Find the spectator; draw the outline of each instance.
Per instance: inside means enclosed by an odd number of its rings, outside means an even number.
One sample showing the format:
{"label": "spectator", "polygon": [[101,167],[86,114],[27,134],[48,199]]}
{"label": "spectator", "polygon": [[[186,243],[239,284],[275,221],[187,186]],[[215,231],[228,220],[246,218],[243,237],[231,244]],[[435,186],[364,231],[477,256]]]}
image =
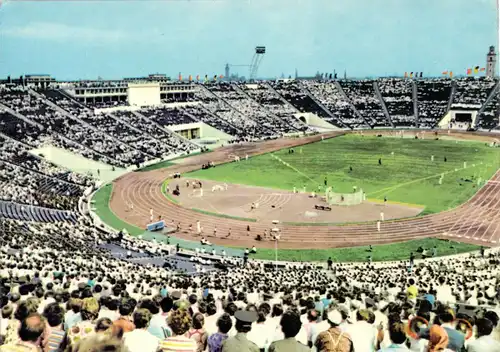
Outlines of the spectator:
{"label": "spectator", "polygon": [[315,346],[319,352],[354,352],[354,345],[348,333],[342,331],[339,327],[343,320],[342,314],[337,310],[333,309],[328,312],[327,318],[330,328],[327,330],[319,334],[315,342]]}
{"label": "spectator", "polygon": [[477,339],[469,343],[467,347],[467,352],[496,352],[500,351],[500,342],[493,339],[491,335],[494,327],[493,323],[489,319],[484,318],[476,320],[475,325],[477,329]]}
{"label": "spectator", "polygon": [[154,352],[158,349],[159,339],[147,331],[152,315],[150,311],[142,308],[143,309],[137,309],[133,314],[133,321],[135,326],[134,330],[129,332],[125,332],[123,336],[124,346],[131,352]]}
{"label": "spectator", "polygon": [[290,351],[301,352],[301,351],[305,352],[311,349],[302,344],[295,339],[295,336],[299,333],[302,324],[300,318],[299,314],[291,310],[284,313],[281,318],[280,325],[285,338],[281,340],[273,342],[269,347],[268,352],[285,352]]}
{"label": "spectator", "polygon": [[228,338],[228,332],[230,331],[233,324],[230,315],[224,312],[217,321],[218,332],[209,336],[208,339],[208,348],[209,352],[222,352],[222,345],[224,341]]}
{"label": "spectator", "polygon": [[44,352],[54,352],[58,351],[62,349],[63,342],[65,341],[66,334],[63,329],[64,309],[57,303],[51,303],[45,307],[43,314],[46,320],[46,328],[44,333],[43,346]]}
{"label": "spectator", "polygon": [[164,339],[164,340],[160,342],[160,349],[164,352],[182,351],[189,352],[196,352],[198,348],[197,343],[193,340],[185,336],[185,335],[189,330],[191,326],[191,318],[187,310],[183,309],[177,309],[170,314],[168,321],[168,326],[171,328],[173,335]]}
{"label": "spectator", "polygon": [[406,330],[404,324],[400,322],[394,322],[389,327],[389,336],[392,344],[385,348],[379,350],[379,352],[398,352],[411,351],[405,346],[406,340]]}
{"label": "spectator", "polygon": [[36,352],[40,351],[41,338],[45,328],[45,322],[42,316],[37,313],[31,313],[21,322],[18,334],[19,338],[16,342],[13,342],[0,346],[0,352],[10,352],[27,351]]}
{"label": "spectator", "polygon": [[196,342],[198,347],[196,352],[202,352],[206,349],[207,343],[208,335],[204,328],[204,317],[202,313],[198,312],[193,315],[192,321],[192,326],[187,332],[186,336],[190,338]]}

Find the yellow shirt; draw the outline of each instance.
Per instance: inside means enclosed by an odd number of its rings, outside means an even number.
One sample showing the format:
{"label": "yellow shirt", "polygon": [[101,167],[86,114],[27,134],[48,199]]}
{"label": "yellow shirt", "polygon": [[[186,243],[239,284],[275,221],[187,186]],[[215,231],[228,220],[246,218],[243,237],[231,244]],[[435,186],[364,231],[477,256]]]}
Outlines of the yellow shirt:
{"label": "yellow shirt", "polygon": [[416,299],[418,294],[418,290],[416,286],[412,285],[413,286],[408,287],[407,292],[407,298],[410,299]]}

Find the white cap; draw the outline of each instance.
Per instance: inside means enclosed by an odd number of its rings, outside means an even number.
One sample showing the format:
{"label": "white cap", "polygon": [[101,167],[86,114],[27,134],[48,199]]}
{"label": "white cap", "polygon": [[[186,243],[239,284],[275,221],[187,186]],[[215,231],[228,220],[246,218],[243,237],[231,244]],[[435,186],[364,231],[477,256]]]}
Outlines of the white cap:
{"label": "white cap", "polygon": [[328,313],[327,318],[328,321],[336,325],[340,325],[342,321],[342,317],[341,313],[337,310],[333,310]]}

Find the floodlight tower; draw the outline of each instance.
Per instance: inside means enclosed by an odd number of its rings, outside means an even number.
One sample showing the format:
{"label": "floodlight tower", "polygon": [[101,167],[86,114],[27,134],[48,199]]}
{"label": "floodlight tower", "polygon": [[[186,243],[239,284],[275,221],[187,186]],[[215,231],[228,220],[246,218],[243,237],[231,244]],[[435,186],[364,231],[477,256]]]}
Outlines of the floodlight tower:
{"label": "floodlight tower", "polygon": [[249,79],[254,81],[257,76],[258,69],[266,51],[266,47],[264,46],[257,46],[255,49],[255,53],[254,53],[250,67]]}

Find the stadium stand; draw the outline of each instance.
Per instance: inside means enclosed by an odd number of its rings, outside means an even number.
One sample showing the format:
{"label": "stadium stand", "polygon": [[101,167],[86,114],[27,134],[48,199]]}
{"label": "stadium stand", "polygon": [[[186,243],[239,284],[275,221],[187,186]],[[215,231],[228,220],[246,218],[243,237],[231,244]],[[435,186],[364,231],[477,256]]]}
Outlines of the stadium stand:
{"label": "stadium stand", "polygon": [[310,112],[315,114],[322,118],[328,118],[329,114],[314,101],[311,97],[301,86],[300,81],[290,81],[286,82],[282,81],[275,82],[271,82],[269,83],[272,88],[290,103],[300,112]]}
{"label": "stadium stand", "polygon": [[[172,351],[169,346],[182,343],[187,351],[220,351],[224,339],[224,352],[240,352],[242,347],[232,347],[235,335],[254,351],[312,350],[323,351],[371,351],[396,345],[407,345],[410,351],[424,352],[442,337],[441,351],[500,351],[498,249],[447,258],[381,263],[281,263],[282,269],[276,271],[272,263],[255,260],[179,251],[188,259],[173,256],[175,246],[96,227],[79,208],[79,201],[96,182],[91,177],[72,172],[29,153],[31,149],[50,143],[86,157],[112,165],[124,167],[148,160],[193,150],[198,146],[169,131],[168,126],[200,121],[240,139],[265,139],[292,132],[311,131],[294,118],[296,111],[312,113],[341,128],[398,127],[433,128],[451,107],[479,109],[479,129],[498,129],[499,90],[494,81],[462,79],[454,81],[441,79],[409,81],[397,79],[338,82],[319,81],[259,83],[253,88],[242,85],[223,84],[200,86],[195,96],[178,99],[195,100],[200,104],[176,108],[164,106],[99,114],[58,90],[35,91],[18,86],[0,86],[0,303],[0,351],[37,350],[52,351],[85,349],[85,342],[131,352]],[[486,185],[480,193],[489,200],[474,205],[486,218],[493,219],[491,203],[497,191],[498,180]],[[450,218],[438,215],[435,223],[412,220],[419,231],[439,232]],[[387,225],[393,235],[389,240],[400,240],[402,226],[393,221]],[[185,211],[173,205],[168,215],[183,216]],[[417,332],[411,322],[415,319],[425,319]],[[323,241],[335,234],[316,230]],[[93,107],[119,106],[112,103],[92,103]],[[361,231],[361,227],[353,225],[342,231]],[[481,228],[475,221],[469,228],[476,232]],[[340,342],[331,347],[330,335]],[[234,231],[234,237],[247,236]],[[109,334],[94,332],[101,328]],[[178,274],[189,270],[190,276]]]}
{"label": "stadium stand", "polygon": [[344,81],[340,81],[340,85],[356,109],[365,120],[367,124],[373,127],[381,127],[389,125],[389,124],[382,110],[382,105],[375,93],[374,85],[374,81],[370,80],[363,80],[355,81],[348,80]]}
{"label": "stadium stand", "polygon": [[446,79],[433,79],[429,80],[416,80],[417,90],[417,108],[418,113],[417,124],[418,128],[434,128],[449,110],[448,106],[451,98],[452,88],[451,80]]}
{"label": "stadium stand", "polygon": [[380,79],[378,82],[379,88],[384,101],[391,118],[392,123],[396,126],[414,127],[416,123],[414,112],[413,87],[413,83],[410,81],[398,78],[389,78],[387,79]]}

